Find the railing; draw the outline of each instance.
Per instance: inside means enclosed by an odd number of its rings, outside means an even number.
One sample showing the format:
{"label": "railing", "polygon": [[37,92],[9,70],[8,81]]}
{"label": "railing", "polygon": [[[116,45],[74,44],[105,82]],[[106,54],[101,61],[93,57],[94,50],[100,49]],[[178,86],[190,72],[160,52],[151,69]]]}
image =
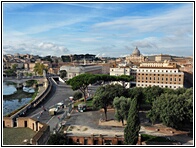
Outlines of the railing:
{"label": "railing", "polygon": [[28,104],[23,108],[11,116],[12,119],[17,117],[23,113],[27,112],[29,109],[37,107],[38,104],[43,101],[48,94],[51,90],[52,86],[51,80],[49,78],[48,80],[48,84],[46,89],[38,96],[31,102]]}

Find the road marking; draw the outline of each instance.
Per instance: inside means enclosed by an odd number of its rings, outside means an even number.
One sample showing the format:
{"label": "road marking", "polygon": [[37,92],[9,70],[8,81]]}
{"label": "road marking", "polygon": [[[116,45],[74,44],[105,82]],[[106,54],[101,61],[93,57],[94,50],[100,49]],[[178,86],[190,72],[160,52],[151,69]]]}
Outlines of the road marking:
{"label": "road marking", "polygon": [[43,111],[41,111],[37,113],[29,117],[31,117],[31,118],[41,113]]}
{"label": "road marking", "polygon": [[50,119],[46,124],[47,124],[56,116],[54,116],[51,118]]}

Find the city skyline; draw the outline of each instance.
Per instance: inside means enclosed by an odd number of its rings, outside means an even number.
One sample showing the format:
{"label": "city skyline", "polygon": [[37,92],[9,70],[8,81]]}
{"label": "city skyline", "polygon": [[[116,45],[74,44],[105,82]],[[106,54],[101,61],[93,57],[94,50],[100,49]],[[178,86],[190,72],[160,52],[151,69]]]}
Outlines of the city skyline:
{"label": "city skyline", "polygon": [[15,53],[26,54],[31,54],[43,56],[52,55],[57,56],[69,54],[94,54],[98,56],[120,57],[130,55],[137,46],[143,55],[160,54],[168,54],[180,56],[193,56],[193,3],[173,3],[169,2],[165,3],[143,3],[139,2],[135,3],[131,2],[121,3],[116,3],[112,2],[106,3],[83,3],[85,2],[77,3],[69,2],[59,3],[38,2],[36,3],[11,3],[3,3],[3,54],[11,54]]}

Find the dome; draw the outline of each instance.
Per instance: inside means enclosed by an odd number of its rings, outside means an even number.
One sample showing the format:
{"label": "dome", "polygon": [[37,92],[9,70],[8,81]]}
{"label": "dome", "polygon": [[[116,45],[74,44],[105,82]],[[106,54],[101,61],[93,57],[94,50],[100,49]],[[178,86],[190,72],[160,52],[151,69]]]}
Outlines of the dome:
{"label": "dome", "polygon": [[132,55],[139,56],[140,56],[140,52],[137,47],[136,47],[133,52]]}

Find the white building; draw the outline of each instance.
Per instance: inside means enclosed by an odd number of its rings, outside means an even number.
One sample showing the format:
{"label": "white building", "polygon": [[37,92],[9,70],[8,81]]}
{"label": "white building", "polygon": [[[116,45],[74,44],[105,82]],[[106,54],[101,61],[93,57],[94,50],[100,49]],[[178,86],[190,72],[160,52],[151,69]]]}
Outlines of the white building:
{"label": "white building", "polygon": [[78,75],[85,73],[98,74],[102,74],[102,66],[94,65],[82,65],[72,66],[68,65],[66,66],[62,66],[60,67],[60,71],[63,70],[65,70],[67,73],[67,79],[70,79]]}

